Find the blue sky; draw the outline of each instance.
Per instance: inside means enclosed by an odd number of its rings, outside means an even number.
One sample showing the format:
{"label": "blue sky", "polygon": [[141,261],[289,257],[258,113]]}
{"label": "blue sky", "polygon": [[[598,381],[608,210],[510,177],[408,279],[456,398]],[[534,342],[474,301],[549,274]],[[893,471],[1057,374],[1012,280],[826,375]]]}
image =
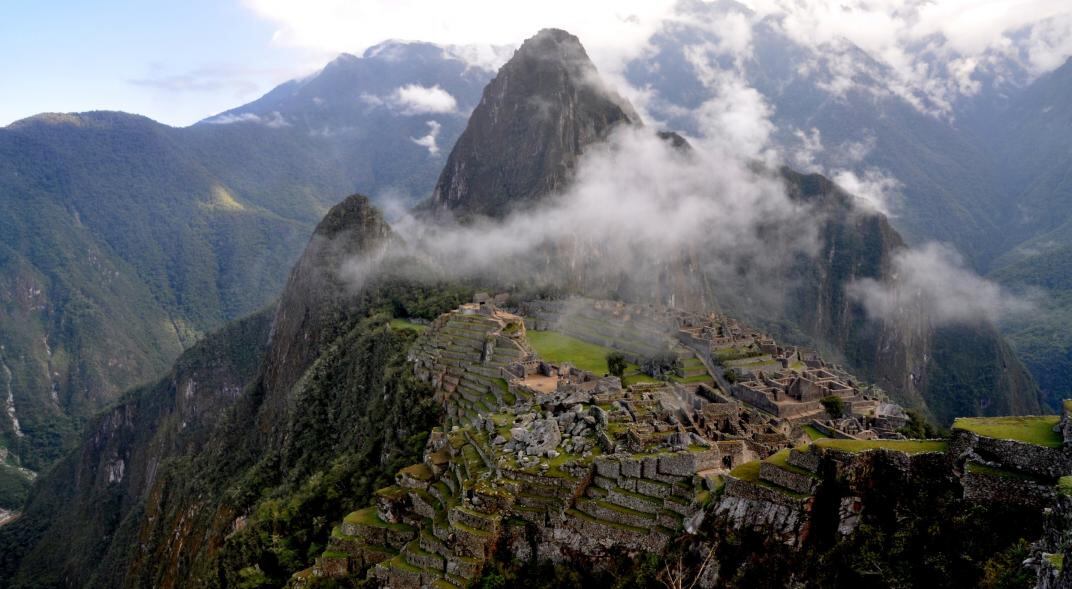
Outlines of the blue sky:
{"label": "blue sky", "polygon": [[0,126],[30,115],[47,111],[122,110],[146,115],[170,125],[185,125],[256,98],[282,81],[313,71],[331,59],[331,54],[318,49],[273,43],[274,24],[265,20],[236,0],[186,0],[178,1],[0,0],[0,81]]}

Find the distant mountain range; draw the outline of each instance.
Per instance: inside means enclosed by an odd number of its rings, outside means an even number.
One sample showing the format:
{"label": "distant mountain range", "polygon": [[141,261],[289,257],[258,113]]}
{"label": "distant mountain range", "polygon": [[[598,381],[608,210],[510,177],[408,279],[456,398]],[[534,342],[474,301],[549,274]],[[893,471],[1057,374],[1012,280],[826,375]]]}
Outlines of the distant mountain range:
{"label": "distant mountain range", "polygon": [[[273,302],[316,222],[341,196],[359,189],[404,207],[429,194],[445,158],[490,75],[430,45],[387,43],[370,49],[361,57],[342,55],[314,75],[282,85],[259,100],[185,128],[172,128],[139,116],[113,112],[37,115],[0,130],[0,379],[6,410],[0,418],[0,444],[10,449],[9,463],[42,470],[69,448],[84,420],[115,400],[122,391],[159,377],[180,353],[207,332]],[[18,471],[0,468],[0,477],[15,477],[13,487],[20,487]],[[18,502],[0,490],[0,506]]]}

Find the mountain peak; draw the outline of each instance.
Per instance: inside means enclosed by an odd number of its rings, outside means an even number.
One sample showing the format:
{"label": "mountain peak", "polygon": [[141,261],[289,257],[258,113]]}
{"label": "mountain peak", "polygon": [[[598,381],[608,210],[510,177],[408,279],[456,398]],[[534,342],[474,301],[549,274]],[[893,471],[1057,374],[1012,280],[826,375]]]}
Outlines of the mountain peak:
{"label": "mountain peak", "polygon": [[605,85],[577,37],[558,29],[544,29],[523,43],[487,87],[465,130],[452,151],[428,206],[438,212],[449,211],[461,217],[480,215],[500,217],[564,186],[572,176],[577,160],[588,145],[603,141],[618,124],[639,125],[641,120],[628,102]]}

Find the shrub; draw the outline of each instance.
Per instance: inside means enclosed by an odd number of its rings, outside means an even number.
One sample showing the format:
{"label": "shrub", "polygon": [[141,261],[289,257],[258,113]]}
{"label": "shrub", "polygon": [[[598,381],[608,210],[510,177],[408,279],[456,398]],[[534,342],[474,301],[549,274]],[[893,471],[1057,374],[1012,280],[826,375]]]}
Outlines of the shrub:
{"label": "shrub", "polygon": [[608,373],[614,376],[621,378],[623,377],[627,366],[626,358],[618,351],[607,353],[606,358]]}
{"label": "shrub", "polygon": [[834,396],[823,397],[820,402],[828,414],[835,419],[841,418],[844,414],[844,402],[840,397]]}

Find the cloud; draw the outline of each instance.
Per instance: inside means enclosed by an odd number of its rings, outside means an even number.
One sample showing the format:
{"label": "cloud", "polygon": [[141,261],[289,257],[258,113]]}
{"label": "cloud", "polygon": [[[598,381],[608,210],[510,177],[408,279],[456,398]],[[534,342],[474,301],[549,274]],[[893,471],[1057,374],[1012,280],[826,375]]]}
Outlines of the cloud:
{"label": "cloud", "polygon": [[494,64],[505,56],[501,46],[516,46],[542,28],[563,28],[579,36],[602,69],[615,70],[628,58],[640,54],[649,38],[664,20],[672,15],[676,0],[624,0],[604,1],[546,0],[539,2],[489,2],[478,0],[430,1],[386,1],[340,2],[336,0],[309,0],[300,4],[284,0],[245,0],[245,5],[258,15],[276,25],[273,41],[279,44],[336,53],[345,51],[359,53],[385,39],[409,39],[456,46],[481,46],[486,49],[454,52],[459,56],[475,58],[481,65]]}
{"label": "cloud", "polygon": [[292,126],[279,111],[274,111],[265,115],[258,115],[254,113],[238,113],[240,114],[226,113],[203,121],[209,124],[224,125],[240,123],[248,123],[264,125],[270,128],[282,128]]}
{"label": "cloud", "polygon": [[889,72],[873,81],[927,113],[946,116],[959,97],[973,95],[982,88],[978,77],[993,67],[1005,68],[1009,62],[1034,77],[1059,66],[1072,52],[1072,6],[1065,0],[942,0],[927,2],[905,2],[901,0],[742,0],[760,19],[767,18],[787,37],[824,59],[832,75],[826,87],[834,94],[860,86],[859,73],[880,74],[851,52],[855,47]]}
{"label": "cloud", "polygon": [[367,93],[362,93],[358,98],[371,108],[386,107],[396,112],[406,115],[435,114],[459,114],[457,100],[447,91],[437,85],[428,87],[417,84],[407,84],[396,89],[386,96],[380,96]]}
{"label": "cloud", "polygon": [[906,249],[897,253],[894,259],[893,278],[888,284],[865,278],[848,286],[848,294],[863,304],[870,317],[893,322],[922,316],[934,325],[986,323],[996,324],[1000,320],[1029,312],[1037,305],[1029,298],[1015,296],[998,285],[979,276],[967,268],[962,257],[948,246],[930,243],[918,248]]}
{"label": "cloud", "polygon": [[[755,171],[749,161],[722,150],[718,142],[697,141],[691,153],[675,149],[648,129],[620,128],[605,144],[591,147],[580,159],[576,177],[565,192],[547,197],[539,205],[496,221],[478,220],[464,226],[406,215],[392,223],[406,245],[397,255],[426,259],[425,268],[412,278],[432,281],[438,277],[494,279],[495,283],[558,286],[581,283],[589,293],[624,296],[623,290],[674,305],[674,295],[719,286],[719,304],[774,308],[783,303],[788,264],[817,251],[819,223],[799,224],[800,216],[809,214],[804,205],[789,199],[780,176]],[[358,287],[369,273],[368,261],[361,259],[347,264],[342,271]],[[383,263],[384,268],[399,268],[400,263]],[[690,287],[673,288],[687,282]]]}
{"label": "cloud", "polygon": [[434,156],[438,154],[440,150],[437,144],[437,138],[441,129],[441,125],[436,121],[430,119],[427,123],[429,130],[428,134],[419,138],[410,138],[413,142],[428,149],[430,155]]}
{"label": "cloud", "polygon": [[830,173],[831,179],[855,197],[855,203],[862,209],[880,213],[888,217],[892,217],[901,196],[902,183],[887,173],[875,167],[869,167],[858,173],[852,170],[838,169]]}
{"label": "cloud", "polygon": [[416,84],[408,84],[395,90],[391,97],[391,103],[405,114],[445,114],[457,112],[457,101],[451,94],[437,85],[431,87],[427,87]]}

